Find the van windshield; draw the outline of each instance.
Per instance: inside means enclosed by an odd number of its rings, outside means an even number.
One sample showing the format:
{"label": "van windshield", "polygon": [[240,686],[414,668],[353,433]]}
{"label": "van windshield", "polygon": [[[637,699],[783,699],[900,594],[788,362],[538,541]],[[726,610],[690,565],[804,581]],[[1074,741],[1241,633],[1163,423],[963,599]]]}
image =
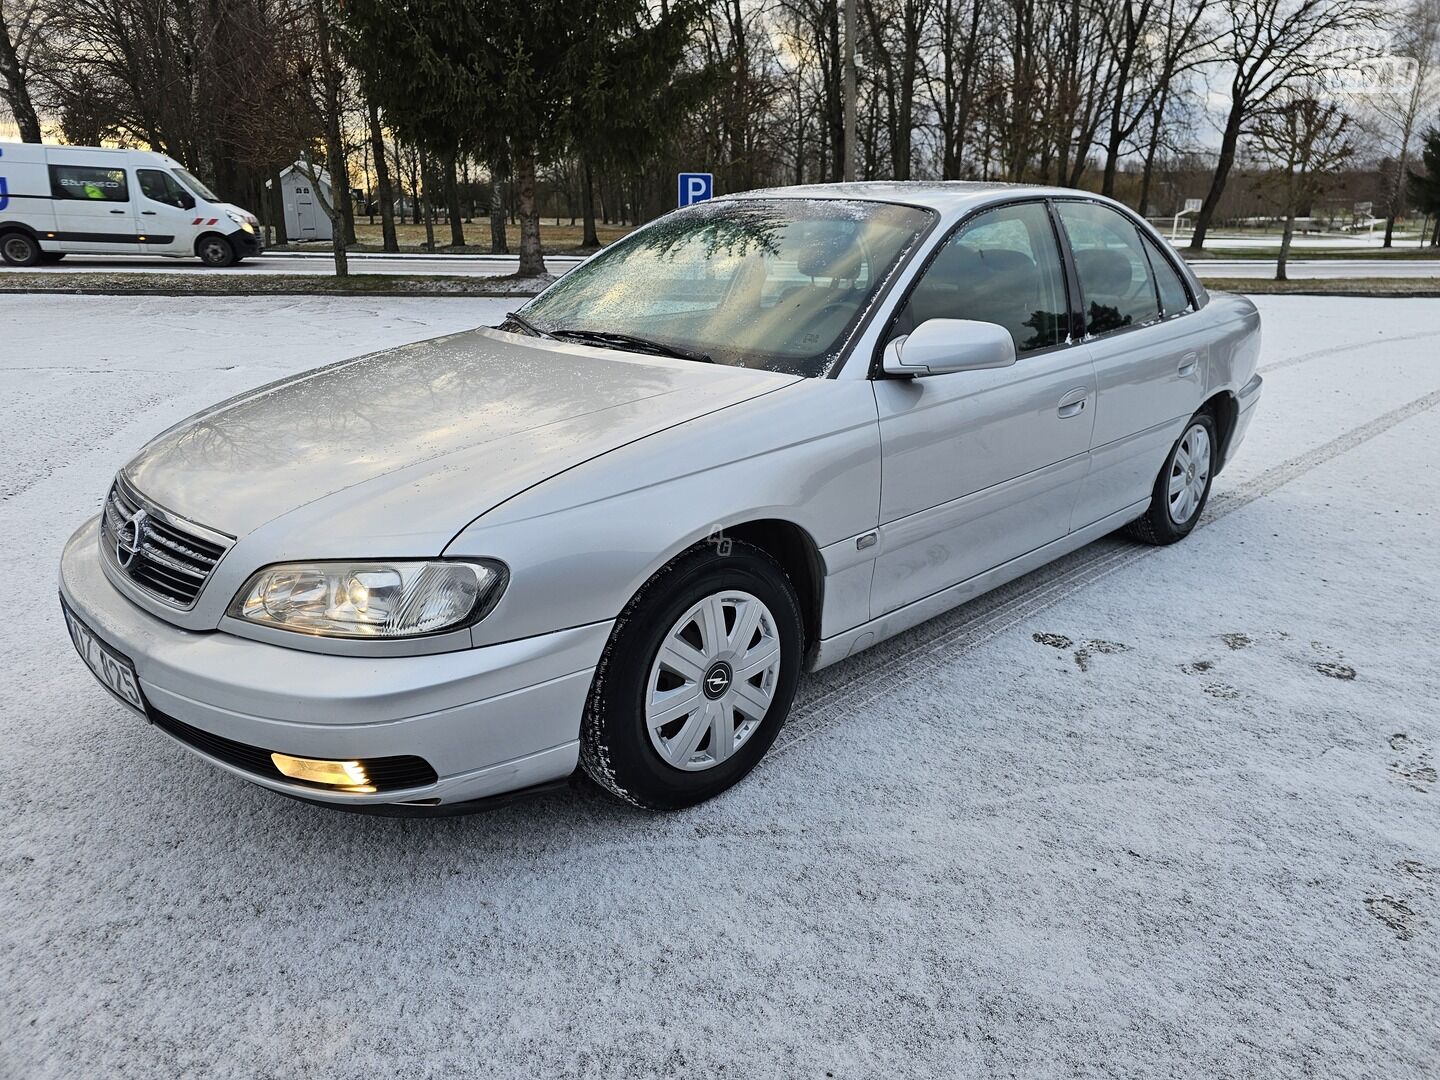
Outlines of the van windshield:
{"label": "van windshield", "polygon": [[219,197],[197,178],[187,170],[183,168],[175,168],[170,171],[195,194],[211,202],[219,202]]}
{"label": "van windshield", "polygon": [[523,309],[518,323],[558,338],[623,349],[648,345],[651,351],[813,377],[825,374],[894,267],[930,223],[931,213],[911,206],[855,200],[754,197],[725,199],[674,212],[620,241],[565,276]]}

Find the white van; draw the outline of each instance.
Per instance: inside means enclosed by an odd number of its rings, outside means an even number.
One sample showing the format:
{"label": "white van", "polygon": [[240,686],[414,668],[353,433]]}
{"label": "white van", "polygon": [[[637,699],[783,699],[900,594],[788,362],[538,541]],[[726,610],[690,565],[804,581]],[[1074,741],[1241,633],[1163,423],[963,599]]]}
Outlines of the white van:
{"label": "white van", "polygon": [[172,158],[147,151],[0,142],[0,255],[7,264],[24,266],[57,261],[67,254],[147,254],[199,258],[208,266],[224,267],[263,250],[254,215],[222,200]]}

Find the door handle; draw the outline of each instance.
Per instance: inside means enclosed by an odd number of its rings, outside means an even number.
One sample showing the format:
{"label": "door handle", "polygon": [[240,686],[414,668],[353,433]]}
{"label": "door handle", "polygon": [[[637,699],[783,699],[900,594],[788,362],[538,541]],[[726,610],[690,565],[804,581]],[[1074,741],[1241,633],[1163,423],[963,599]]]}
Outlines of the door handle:
{"label": "door handle", "polygon": [[108,212],[117,215],[126,213],[124,210],[113,209]]}
{"label": "door handle", "polygon": [[1197,353],[1189,353],[1181,361],[1177,370],[1177,374],[1183,378],[1194,374],[1197,369],[1199,357]]}
{"label": "door handle", "polygon": [[1068,418],[1080,415],[1085,409],[1089,394],[1088,388],[1080,387],[1071,390],[1061,399],[1057,410],[1058,417]]}
{"label": "door handle", "polygon": [[156,216],[157,212],[153,211],[141,211],[142,215],[147,216]]}

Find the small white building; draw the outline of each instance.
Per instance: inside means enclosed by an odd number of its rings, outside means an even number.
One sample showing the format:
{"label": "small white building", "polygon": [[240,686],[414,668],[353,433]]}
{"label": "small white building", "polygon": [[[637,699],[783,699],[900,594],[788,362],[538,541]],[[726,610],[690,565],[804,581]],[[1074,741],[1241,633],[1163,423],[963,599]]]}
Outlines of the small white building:
{"label": "small white building", "polygon": [[[312,183],[301,164],[297,162],[281,171],[280,180],[287,238],[291,241],[329,241],[332,237],[331,221],[312,190]],[[334,207],[333,196],[328,174],[324,169],[315,167],[314,171],[327,203]]]}

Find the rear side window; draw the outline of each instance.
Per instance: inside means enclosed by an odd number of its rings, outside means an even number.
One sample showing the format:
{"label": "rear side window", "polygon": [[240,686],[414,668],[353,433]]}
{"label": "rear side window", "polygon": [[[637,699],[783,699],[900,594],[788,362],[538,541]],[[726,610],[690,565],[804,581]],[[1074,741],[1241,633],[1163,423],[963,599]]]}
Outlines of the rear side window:
{"label": "rear side window", "polygon": [[128,184],[124,170],[83,166],[57,165],[51,164],[49,168],[52,196],[57,199],[125,202],[129,200]]}
{"label": "rear side window", "polygon": [[1166,318],[1189,311],[1190,307],[1190,300],[1179,274],[1172,264],[1152,238],[1141,231],[1140,235],[1154,274],[1158,289],[1162,312]]}
{"label": "rear side window", "polygon": [[897,334],[909,333],[924,321],[937,318],[974,320],[999,324],[1009,331],[1020,353],[1060,344],[1066,340],[1067,306],[1063,272],[1053,228],[1044,203],[1024,203],[998,208],[976,216],[944,243],[910,295],[895,328]]}
{"label": "rear side window", "polygon": [[141,192],[148,199],[180,208],[193,208],[194,200],[169,173],[160,170],[148,169],[138,169],[136,175]]}
{"label": "rear side window", "polygon": [[1160,313],[1155,281],[1134,224],[1114,209],[1095,203],[1058,200],[1056,205],[1074,254],[1085,312],[1087,334],[1096,335],[1159,321]]}

